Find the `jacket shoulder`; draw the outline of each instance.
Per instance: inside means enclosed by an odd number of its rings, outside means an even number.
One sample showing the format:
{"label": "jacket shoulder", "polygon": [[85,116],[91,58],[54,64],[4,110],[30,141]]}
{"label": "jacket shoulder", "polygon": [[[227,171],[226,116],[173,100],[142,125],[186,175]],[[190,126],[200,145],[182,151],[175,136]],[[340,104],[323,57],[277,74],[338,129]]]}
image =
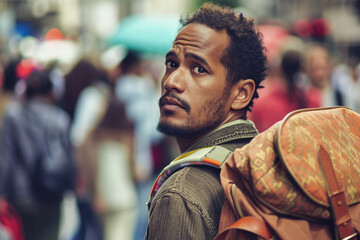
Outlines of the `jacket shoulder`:
{"label": "jacket shoulder", "polygon": [[[148,233],[153,234],[154,228],[153,224],[165,226],[166,229],[171,228],[170,232],[181,232],[182,239],[205,239],[211,239],[217,234],[221,211],[224,200],[224,193],[219,178],[220,169],[203,165],[201,166],[193,166],[185,167],[176,172],[169,177],[162,186],[150,204]],[[169,231],[168,230],[163,233],[156,232],[161,235]],[[193,228],[189,228],[188,224],[191,224]]]}
{"label": "jacket shoulder", "polygon": [[216,195],[220,192],[222,192],[222,188],[219,177],[220,169],[208,166],[203,165],[201,166],[193,166],[185,167],[176,172],[169,177],[164,183],[155,197],[159,195],[167,194],[169,192],[178,192],[182,194],[193,196],[197,196],[198,195],[202,196],[207,195],[207,196]]}

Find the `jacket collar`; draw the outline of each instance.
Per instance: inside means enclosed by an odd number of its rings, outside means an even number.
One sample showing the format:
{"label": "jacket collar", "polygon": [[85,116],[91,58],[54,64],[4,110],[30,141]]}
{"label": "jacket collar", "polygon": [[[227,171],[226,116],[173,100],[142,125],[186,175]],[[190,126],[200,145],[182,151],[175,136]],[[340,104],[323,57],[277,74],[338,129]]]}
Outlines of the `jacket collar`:
{"label": "jacket collar", "polygon": [[202,138],[184,152],[188,152],[196,149],[218,145],[228,142],[240,139],[248,138],[252,138],[256,136],[258,132],[253,122],[249,120],[243,120],[239,119],[222,125]]}

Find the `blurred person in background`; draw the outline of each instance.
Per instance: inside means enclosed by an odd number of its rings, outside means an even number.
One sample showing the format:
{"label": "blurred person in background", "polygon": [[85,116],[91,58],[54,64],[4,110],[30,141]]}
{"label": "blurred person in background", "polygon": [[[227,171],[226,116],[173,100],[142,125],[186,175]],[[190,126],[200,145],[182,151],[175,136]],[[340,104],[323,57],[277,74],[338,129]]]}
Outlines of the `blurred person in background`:
{"label": "blurred person in background", "polygon": [[[135,174],[134,161],[135,155],[134,124],[127,116],[124,103],[115,97],[114,86],[116,77],[109,73],[109,77],[103,76],[97,79],[97,81],[84,89],[80,94],[77,102],[74,114],[74,119],[71,130],[71,136],[72,142],[77,149],[81,175],[85,178],[86,189],[80,189],[79,194],[86,194],[91,202],[97,216],[103,222],[104,239],[108,240],[123,239],[133,240],[134,236],[137,219],[138,200],[135,185]],[[98,239],[93,236],[92,239]]]}
{"label": "blurred person in background", "polygon": [[277,76],[272,76],[271,85],[268,85],[267,93],[254,101],[254,106],[256,106],[249,115],[249,119],[254,122],[259,132],[263,132],[271,126],[285,117],[290,112],[299,109],[313,107],[319,107],[318,99],[314,98],[307,92],[303,89],[297,86],[297,82],[299,74],[303,69],[302,66],[302,55],[299,51],[290,49],[284,52],[280,61],[280,70],[277,74]]}
{"label": "blurred person in background", "polygon": [[12,59],[9,63],[5,65],[3,72],[3,80],[1,88],[0,97],[0,125],[1,127],[2,118],[8,103],[14,100],[15,94],[15,89],[16,85],[19,80],[19,77],[17,76],[16,69],[20,61],[20,59]]}
{"label": "blurred person in background", "polygon": [[46,69],[47,69],[49,73],[49,77],[52,83],[53,87],[53,93],[54,99],[55,104],[61,107],[61,102],[64,94],[65,88],[65,78],[63,70],[61,68],[61,64],[57,61],[52,61],[46,64]]}
{"label": "blurred person in background", "polygon": [[334,88],[338,90],[342,97],[343,102],[340,104],[350,108],[357,112],[360,112],[360,89],[359,68],[360,64],[358,58],[350,58],[346,63],[342,63],[335,67],[333,73],[331,77],[331,81],[334,87]]}
{"label": "blurred person in background", "polygon": [[154,122],[153,115],[153,108],[151,104],[154,102],[154,95],[156,92],[156,86],[152,80],[144,76],[142,69],[142,61],[138,53],[130,50],[119,66],[121,74],[119,78],[117,79],[115,89],[117,98],[118,98],[126,104],[126,108],[127,116],[135,123],[136,133],[136,157],[138,162],[137,167],[140,177],[145,179],[149,178],[152,172],[151,147],[151,135],[154,129],[151,129],[151,123]]}
{"label": "blurred person in background", "polygon": [[60,104],[65,111],[70,115],[71,121],[73,120],[75,108],[78,98],[80,94],[83,89],[97,81],[100,75],[98,69],[94,65],[94,64],[89,61],[85,59],[80,59],[74,66],[70,71],[70,72],[65,75],[65,88],[63,97]]}
{"label": "blurred person in background", "polygon": [[158,92],[155,83],[152,79],[147,77],[143,70],[143,61],[138,53],[130,50],[119,65],[121,74],[116,83],[115,89],[117,98],[125,104],[127,117],[134,123],[135,131],[135,177],[137,180],[137,186],[139,197],[139,219],[135,239],[144,239],[147,222],[147,209],[145,203],[148,199],[148,193],[151,188],[153,180],[154,162],[152,151],[152,147],[154,142],[161,138],[161,134],[156,130],[157,120],[159,118],[157,104],[157,100]]}
{"label": "blurred person in background", "polygon": [[306,51],[305,56],[305,73],[308,80],[309,86],[305,86],[309,92],[311,96],[318,100],[320,107],[340,106],[344,105],[344,97],[342,93],[336,88],[332,84],[331,78],[332,70],[330,55],[328,50],[324,46],[317,44],[313,45],[310,45]]}
{"label": "blurred person in background", "polygon": [[69,136],[70,119],[64,111],[54,105],[53,86],[49,76],[49,72],[36,70],[31,73],[25,80],[26,88],[23,101],[18,100],[9,104],[4,115],[0,143],[0,195],[15,207],[21,217],[25,234],[26,240],[42,240],[57,239],[59,230],[60,212],[60,205],[65,191],[73,188],[75,168]]}

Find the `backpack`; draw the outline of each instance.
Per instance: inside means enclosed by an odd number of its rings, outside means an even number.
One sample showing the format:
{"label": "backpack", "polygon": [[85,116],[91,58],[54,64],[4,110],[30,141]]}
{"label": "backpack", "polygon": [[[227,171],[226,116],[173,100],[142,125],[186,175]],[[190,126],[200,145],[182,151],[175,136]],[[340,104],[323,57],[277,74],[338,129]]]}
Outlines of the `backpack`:
{"label": "backpack", "polygon": [[34,191],[39,200],[47,202],[52,202],[61,200],[65,191],[73,188],[73,186],[75,175],[75,166],[67,130],[60,124],[56,122],[50,123],[42,123],[43,133],[42,144],[39,149],[32,178],[33,186]]}
{"label": "backpack", "polygon": [[285,118],[254,138],[250,143],[240,149],[236,149],[221,169],[220,178],[226,197],[221,213],[219,233],[215,240],[232,239],[253,239],[257,237],[268,239],[359,239],[360,219],[360,115],[347,108],[341,107],[332,108],[304,109],[295,111],[289,114]]}

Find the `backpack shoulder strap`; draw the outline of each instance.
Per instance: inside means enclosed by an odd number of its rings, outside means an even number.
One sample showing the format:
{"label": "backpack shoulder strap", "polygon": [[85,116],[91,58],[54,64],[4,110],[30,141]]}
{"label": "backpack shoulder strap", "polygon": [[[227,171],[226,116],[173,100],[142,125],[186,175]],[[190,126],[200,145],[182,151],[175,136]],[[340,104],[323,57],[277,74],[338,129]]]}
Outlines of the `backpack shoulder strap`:
{"label": "backpack shoulder strap", "polygon": [[185,152],[174,160],[166,167],[162,171],[157,178],[153,186],[150,194],[150,198],[147,204],[149,205],[151,201],[164,182],[174,173],[179,170],[187,166],[201,165],[205,165],[218,168],[220,169],[226,161],[232,154],[233,152],[223,147],[219,146],[213,146],[211,147],[201,148],[189,152]]}

